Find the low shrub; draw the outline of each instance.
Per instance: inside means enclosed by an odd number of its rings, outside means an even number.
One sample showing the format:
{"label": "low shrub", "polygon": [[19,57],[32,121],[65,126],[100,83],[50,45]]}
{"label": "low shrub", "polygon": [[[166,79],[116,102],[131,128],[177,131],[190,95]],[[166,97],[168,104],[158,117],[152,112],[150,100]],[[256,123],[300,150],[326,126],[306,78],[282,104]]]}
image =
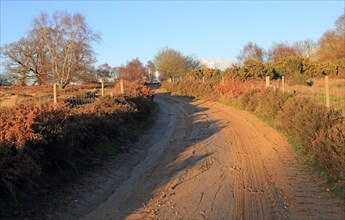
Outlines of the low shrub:
{"label": "low shrub", "polygon": [[325,118],[328,118],[327,123],[316,133],[315,138],[312,143],[312,152],[314,152],[314,159],[317,164],[322,167],[326,168],[331,174],[333,179],[339,180],[343,180],[342,184],[345,188],[345,146],[345,118],[338,113],[331,110],[325,113]]}
{"label": "low shrub", "polygon": [[325,107],[308,98],[299,96],[295,94],[284,94],[279,91],[271,89],[264,89],[256,86],[254,81],[244,82],[234,79],[226,79],[224,84],[209,84],[193,81],[174,83],[162,83],[165,89],[174,93],[205,98],[212,97],[215,101],[224,100],[230,103],[240,102],[240,106],[244,109],[258,114],[286,133],[299,143],[301,150],[312,165],[324,169],[328,170],[328,176],[337,181],[339,185],[345,189],[345,120],[341,113]]}
{"label": "low shrub", "polygon": [[257,109],[259,105],[259,95],[261,91],[257,89],[252,89],[254,90],[249,90],[248,92],[244,94],[240,100],[241,100],[241,104],[242,108],[248,111],[255,112]]}
{"label": "low shrub", "polygon": [[282,107],[287,100],[291,96],[286,93],[287,94],[284,94],[278,90],[270,89],[266,89],[265,92],[260,94],[259,100],[260,104],[260,108],[258,110],[260,114],[261,115],[267,119],[274,120],[279,112],[282,110]]}
{"label": "low shrub", "polygon": [[345,118],[338,112],[320,105],[305,97],[293,97],[286,102],[282,107],[282,111],[278,114],[276,122],[278,127],[282,129],[295,138],[301,145],[304,152],[310,157],[313,164],[328,170],[333,179],[338,179],[340,180],[345,178],[345,164],[344,160],[345,156],[345,151],[344,147],[345,139]]}
{"label": "low shrub", "polygon": [[21,105],[11,111],[0,111],[0,194],[6,194],[7,196],[16,200],[18,196],[22,196],[37,186],[37,182],[40,176],[44,173],[48,173],[54,169],[62,170],[68,168],[75,168],[75,163],[97,151],[95,148],[95,141],[104,140],[116,140],[121,141],[132,135],[132,131],[145,121],[152,110],[154,106],[153,101],[153,91],[144,86],[141,82],[131,83],[127,82],[127,96],[101,97],[92,104],[78,108],[74,108],[70,105],[63,102],[52,105]]}
{"label": "low shrub", "polygon": [[[154,93],[151,89],[145,86],[145,82],[142,80],[131,81],[123,80],[124,91],[126,96],[136,97],[140,96],[141,97],[149,98],[153,97]],[[120,94],[121,90],[120,86],[120,82],[117,82],[115,85],[114,90],[115,94]]]}

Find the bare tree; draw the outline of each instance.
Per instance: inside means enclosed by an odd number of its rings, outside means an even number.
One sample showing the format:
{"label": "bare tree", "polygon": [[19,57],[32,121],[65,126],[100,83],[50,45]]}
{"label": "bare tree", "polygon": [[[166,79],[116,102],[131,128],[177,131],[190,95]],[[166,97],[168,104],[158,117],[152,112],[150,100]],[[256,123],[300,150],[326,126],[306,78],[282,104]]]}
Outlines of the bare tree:
{"label": "bare tree", "polygon": [[338,17],[335,23],[336,28],[333,30],[325,32],[319,41],[319,47],[317,53],[318,60],[322,62],[325,61],[333,61],[338,59],[345,58],[345,12],[344,14]]}
{"label": "bare tree", "polygon": [[47,50],[49,61],[47,64],[56,81],[62,89],[73,80],[74,75],[87,70],[91,64],[95,62],[90,44],[93,41],[98,41],[100,37],[98,34],[93,33],[87,25],[85,19],[85,17],[78,13],[72,15],[66,12],[62,12],[56,11],[51,19],[46,13],[41,13],[38,17],[34,18],[34,23],[33,28],[30,34],[36,39],[42,39]]}
{"label": "bare tree", "polygon": [[301,56],[315,61],[316,57],[317,44],[310,39],[307,39],[303,41],[298,41],[293,44],[293,47],[296,51],[298,56]]}
{"label": "bare tree", "polygon": [[4,45],[0,50],[1,55],[5,61],[2,65],[4,66],[6,71],[14,76],[17,80],[17,84],[26,85],[30,80],[32,84],[38,83],[40,85],[45,83],[50,76],[50,72],[46,68],[46,52],[43,45],[42,41],[38,39],[34,39],[30,37],[22,37],[19,41]]}
{"label": "bare tree", "polygon": [[274,43],[268,54],[269,60],[274,61],[280,61],[290,56],[297,56],[297,52],[295,48],[292,47],[285,43]]}
{"label": "bare tree", "polygon": [[92,32],[87,25],[84,18],[81,14],[77,13],[73,15],[65,12],[55,12],[51,19],[46,13],[41,13],[38,17],[34,18],[33,28],[29,31],[27,36],[22,38],[18,41],[3,46],[0,52],[5,61],[2,65],[4,66],[7,72],[12,74],[17,80],[17,84],[26,85],[28,82],[41,84],[54,82],[59,84],[62,88],[73,81],[79,81],[78,77],[89,71],[91,65],[95,60],[90,44],[91,42],[100,40],[99,35]]}
{"label": "bare tree", "polygon": [[110,66],[108,63],[104,63],[104,64],[99,65],[96,70],[96,74],[97,80],[101,79],[105,81],[111,81],[111,79],[115,79],[117,77],[117,73],[116,68]]}
{"label": "bare tree", "polygon": [[335,22],[335,27],[336,25],[335,31],[339,34],[345,34],[345,10],[344,13],[338,17],[336,21]]}
{"label": "bare tree", "polygon": [[263,62],[264,50],[256,44],[252,42],[248,42],[240,52],[238,56],[237,55],[238,62],[239,64],[243,64],[245,60],[251,59],[252,60],[258,59],[260,62]]}
{"label": "bare tree", "polygon": [[202,68],[205,68],[205,66],[201,64],[200,60],[198,59],[193,55],[188,55],[190,56],[185,56],[185,57],[187,61],[189,71],[190,70]]}

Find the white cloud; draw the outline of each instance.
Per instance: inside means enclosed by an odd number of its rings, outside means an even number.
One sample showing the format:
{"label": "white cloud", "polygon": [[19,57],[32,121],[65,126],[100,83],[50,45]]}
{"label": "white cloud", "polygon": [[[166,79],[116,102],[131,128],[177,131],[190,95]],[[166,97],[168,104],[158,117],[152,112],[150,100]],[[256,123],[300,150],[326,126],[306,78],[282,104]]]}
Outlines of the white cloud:
{"label": "white cloud", "polygon": [[231,60],[221,59],[210,60],[206,59],[201,59],[200,62],[207,67],[212,68],[216,68],[222,70],[223,70],[231,66],[232,62]]}

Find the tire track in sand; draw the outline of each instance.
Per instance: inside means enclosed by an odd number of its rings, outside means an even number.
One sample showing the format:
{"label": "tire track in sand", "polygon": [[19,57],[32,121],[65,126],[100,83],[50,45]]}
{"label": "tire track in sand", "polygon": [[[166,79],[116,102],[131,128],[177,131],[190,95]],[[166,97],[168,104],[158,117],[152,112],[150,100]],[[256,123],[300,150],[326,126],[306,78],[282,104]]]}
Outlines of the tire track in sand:
{"label": "tire track in sand", "polygon": [[123,183],[110,199],[86,217],[86,219],[197,219],[345,219],[344,201],[336,198],[332,192],[327,191],[324,181],[314,177],[307,168],[298,166],[295,157],[286,140],[281,134],[265,125],[254,116],[242,111],[216,103],[205,101],[199,101],[191,102],[191,99],[158,94],[156,97],[161,108],[169,108],[176,117],[176,123],[168,142],[159,147],[160,153],[146,159],[137,165],[134,169],[129,180]]}

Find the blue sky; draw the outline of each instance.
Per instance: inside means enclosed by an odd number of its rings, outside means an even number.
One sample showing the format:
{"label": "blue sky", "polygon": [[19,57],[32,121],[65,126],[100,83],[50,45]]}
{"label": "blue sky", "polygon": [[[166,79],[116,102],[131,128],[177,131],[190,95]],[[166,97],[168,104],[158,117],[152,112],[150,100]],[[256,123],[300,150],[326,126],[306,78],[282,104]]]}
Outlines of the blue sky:
{"label": "blue sky", "polygon": [[197,58],[212,61],[221,59],[235,62],[238,54],[245,44],[251,41],[266,49],[270,48],[274,42],[292,43],[299,40],[311,39],[317,41],[325,31],[334,28],[334,22],[342,13],[345,7],[344,1],[89,1],[7,1],[1,0],[1,45],[19,40],[31,28],[33,17],[38,15],[42,10],[52,14],[55,10],[64,10],[71,13],[79,12],[85,16],[88,23],[92,30],[101,33],[102,39],[100,43],[92,44],[98,60],[96,65],[107,63],[113,66],[119,66],[134,58],[139,58],[145,65],[148,60],[152,60],[159,50],[165,47],[169,47],[178,50],[187,55],[194,54]]}

